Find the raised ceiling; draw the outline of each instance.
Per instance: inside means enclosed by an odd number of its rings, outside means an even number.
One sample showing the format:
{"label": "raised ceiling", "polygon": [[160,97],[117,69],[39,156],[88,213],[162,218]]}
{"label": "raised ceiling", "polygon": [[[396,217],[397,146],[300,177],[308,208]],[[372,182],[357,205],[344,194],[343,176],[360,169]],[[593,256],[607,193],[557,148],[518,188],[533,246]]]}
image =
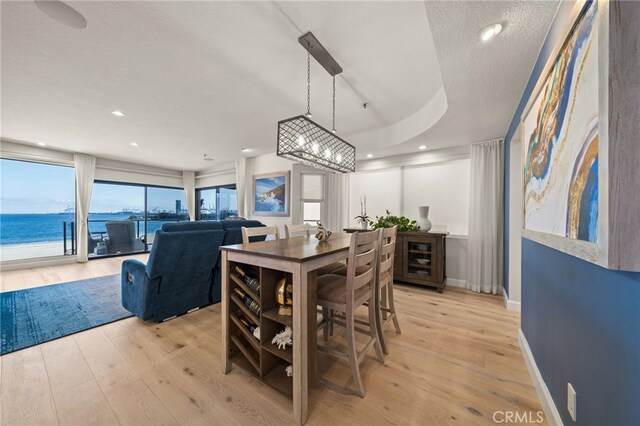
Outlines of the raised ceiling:
{"label": "raised ceiling", "polygon": [[[214,158],[218,164],[275,150],[276,121],[306,112],[306,53],[296,40],[305,31],[313,31],[345,71],[337,80],[337,130],[357,146],[360,158],[370,151],[379,156],[413,151],[418,143],[427,143],[430,149],[463,144],[503,136],[557,5],[553,2],[171,2],[67,2],[87,19],[87,29],[68,28],[45,15],[31,1],[1,2],[1,137],[31,144],[41,142],[55,148],[181,170],[204,170],[213,164],[202,160],[204,154]],[[316,62],[312,62],[312,112],[317,123],[331,127],[331,78]],[[477,33],[486,23],[506,21],[504,33],[490,44],[481,44]],[[111,110],[122,110],[126,117],[113,117]],[[241,154],[241,147],[253,148],[249,153]]]}

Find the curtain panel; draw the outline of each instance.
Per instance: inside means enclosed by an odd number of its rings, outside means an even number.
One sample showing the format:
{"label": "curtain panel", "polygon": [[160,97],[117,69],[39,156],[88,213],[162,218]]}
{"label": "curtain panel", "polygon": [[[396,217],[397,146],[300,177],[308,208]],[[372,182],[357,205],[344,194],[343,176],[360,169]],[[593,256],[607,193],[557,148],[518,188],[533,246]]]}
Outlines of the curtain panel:
{"label": "curtain panel", "polygon": [[88,237],[89,233],[88,222],[88,217],[95,175],[96,161],[96,157],[82,154],[74,154],[74,159],[76,179],[76,210],[77,222],[76,226],[77,250],[77,262],[88,262]]}
{"label": "curtain panel", "polygon": [[468,270],[468,287],[471,291],[498,294],[502,292],[503,280],[503,227],[504,177],[504,141],[491,141],[472,145],[470,158],[471,166],[470,201],[468,252],[469,257]]}
{"label": "curtain panel", "polygon": [[248,215],[246,209],[246,160],[247,159],[243,158],[235,162],[236,180],[236,184],[237,206],[238,216],[246,218]]}
{"label": "curtain panel", "polygon": [[191,171],[183,171],[183,184],[185,195],[186,202],[188,210],[190,221],[195,221],[196,219],[195,191],[195,172]]}
{"label": "curtain panel", "polygon": [[327,196],[327,222],[325,228],[334,232],[340,232],[345,228],[348,223],[348,213],[349,175],[344,173],[327,173],[326,178],[326,182],[327,188],[326,192]]}

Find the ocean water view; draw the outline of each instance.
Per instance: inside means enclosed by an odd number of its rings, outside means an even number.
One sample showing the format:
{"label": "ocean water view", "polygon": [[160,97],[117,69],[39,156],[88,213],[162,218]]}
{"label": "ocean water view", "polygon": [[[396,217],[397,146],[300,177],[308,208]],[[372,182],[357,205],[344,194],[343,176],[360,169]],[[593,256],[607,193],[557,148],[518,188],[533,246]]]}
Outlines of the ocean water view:
{"label": "ocean water view", "polygon": [[[55,214],[0,214],[0,246],[64,241],[64,228],[66,222],[67,242],[71,245],[71,228],[75,221],[75,215],[71,213],[59,213]],[[127,220],[133,215],[127,211],[119,213],[89,213],[89,230],[95,237],[101,232],[106,234],[106,221],[116,221]],[[147,234],[153,234],[166,220],[148,220],[147,225]],[[139,218],[138,222],[134,221],[138,235],[142,237],[145,233],[144,228],[144,218]]]}

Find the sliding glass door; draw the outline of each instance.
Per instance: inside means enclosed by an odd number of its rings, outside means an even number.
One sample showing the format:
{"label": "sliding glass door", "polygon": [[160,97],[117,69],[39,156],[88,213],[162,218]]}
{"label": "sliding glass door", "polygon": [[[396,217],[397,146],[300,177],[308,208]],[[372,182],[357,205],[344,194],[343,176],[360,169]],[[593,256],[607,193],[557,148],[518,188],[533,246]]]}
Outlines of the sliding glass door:
{"label": "sliding glass door", "polygon": [[234,217],[238,215],[237,206],[237,197],[235,185],[231,186],[223,186],[197,189],[196,193],[197,207],[197,220],[224,220],[230,217]]}
{"label": "sliding glass door", "polygon": [[5,159],[0,159],[0,260],[5,261],[67,255],[73,254],[74,250],[72,237],[74,230],[72,225],[75,220],[75,172],[74,167]]}
{"label": "sliding glass door", "polygon": [[155,231],[161,227],[164,222],[188,221],[188,213],[183,189],[134,184],[107,182],[95,182],[92,197],[89,216],[89,236],[88,253],[90,257],[98,257],[146,252],[152,246]]}

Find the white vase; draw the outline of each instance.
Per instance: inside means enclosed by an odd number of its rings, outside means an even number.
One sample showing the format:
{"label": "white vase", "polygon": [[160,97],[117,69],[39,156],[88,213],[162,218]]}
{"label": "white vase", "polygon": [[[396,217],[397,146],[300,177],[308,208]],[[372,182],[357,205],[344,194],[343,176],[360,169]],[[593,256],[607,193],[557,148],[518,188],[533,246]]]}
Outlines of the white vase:
{"label": "white vase", "polygon": [[367,221],[363,221],[362,223],[361,221],[361,227],[363,230],[367,230],[368,226],[368,222]]}
{"label": "white vase", "polygon": [[428,232],[432,227],[432,223],[431,222],[428,218],[429,210],[429,206],[419,206],[418,211],[419,209],[419,213],[420,221],[419,219],[420,231]]}

